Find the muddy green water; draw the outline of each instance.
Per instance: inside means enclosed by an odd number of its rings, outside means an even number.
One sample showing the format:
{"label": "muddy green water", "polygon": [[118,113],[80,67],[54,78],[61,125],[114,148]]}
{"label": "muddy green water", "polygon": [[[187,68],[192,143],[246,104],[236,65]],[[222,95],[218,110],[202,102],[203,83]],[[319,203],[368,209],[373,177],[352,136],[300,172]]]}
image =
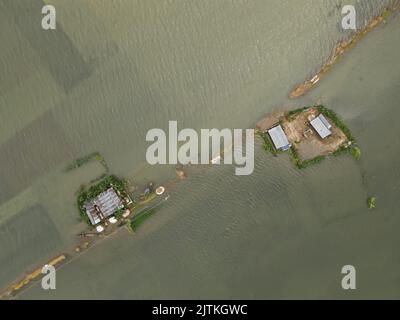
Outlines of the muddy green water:
{"label": "muddy green water", "polygon": [[[340,26],[342,1],[295,0],[123,1],[51,0],[57,10],[58,30],[46,32],[40,29],[42,0],[0,0],[0,7],[0,195],[0,288],[24,272],[74,244],[78,232],[84,228],[75,206],[75,193],[79,186],[102,174],[102,167],[90,165],[67,174],[63,170],[72,159],[96,151],[102,152],[113,173],[127,177],[141,187],[148,179],[160,183],[174,176],[174,167],[150,167],[145,160],[145,133],[153,127],[167,128],[169,120],[178,120],[179,128],[248,128],[270,110],[322,102],[342,115],[362,148],[362,158],[358,163],[349,157],[334,158],[303,171],[295,170],[285,154],[277,158],[265,154],[257,143],[255,173],[246,177],[235,177],[233,167],[223,166],[192,170],[190,177],[171,191],[171,197],[133,237],[124,230],[57,270],[57,290],[46,292],[36,283],[18,297],[24,299],[85,298],[400,298],[400,219],[398,206],[400,188],[399,139],[400,63],[400,18],[396,16],[369,35],[306,97],[292,102],[287,97],[289,90],[319,69],[336,41],[346,36]],[[388,1],[345,1],[357,4],[360,26],[379,11]],[[353,264],[357,270],[357,290],[350,292],[341,290],[341,266]],[[365,209],[368,195],[377,195],[377,208],[373,212]]]}

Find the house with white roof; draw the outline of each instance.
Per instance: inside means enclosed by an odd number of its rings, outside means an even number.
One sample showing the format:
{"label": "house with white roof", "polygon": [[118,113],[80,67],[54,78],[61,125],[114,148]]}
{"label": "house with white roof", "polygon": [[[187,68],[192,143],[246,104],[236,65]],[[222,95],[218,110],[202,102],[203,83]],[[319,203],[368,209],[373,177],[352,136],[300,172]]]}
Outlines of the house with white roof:
{"label": "house with white roof", "polygon": [[323,140],[332,134],[331,130],[332,126],[325,117],[321,114],[319,116],[310,121],[310,124],[319,135]]}
{"label": "house with white roof", "polygon": [[283,130],[281,125],[278,125],[268,130],[268,133],[276,149],[284,151],[288,150],[291,146],[291,145],[288,140],[286,135]]}

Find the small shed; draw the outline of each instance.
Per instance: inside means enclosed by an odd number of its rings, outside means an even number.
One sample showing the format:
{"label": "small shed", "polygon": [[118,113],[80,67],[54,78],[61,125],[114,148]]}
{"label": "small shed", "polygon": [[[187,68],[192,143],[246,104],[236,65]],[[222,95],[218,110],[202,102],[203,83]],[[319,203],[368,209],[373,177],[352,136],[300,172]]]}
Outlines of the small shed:
{"label": "small shed", "polygon": [[277,150],[281,150],[285,151],[289,149],[291,146],[280,124],[277,126],[268,130],[268,133],[271,138],[274,145]]}
{"label": "small shed", "polygon": [[329,129],[332,127],[324,116],[322,114],[309,122],[322,139],[324,139],[332,134],[331,130]]}

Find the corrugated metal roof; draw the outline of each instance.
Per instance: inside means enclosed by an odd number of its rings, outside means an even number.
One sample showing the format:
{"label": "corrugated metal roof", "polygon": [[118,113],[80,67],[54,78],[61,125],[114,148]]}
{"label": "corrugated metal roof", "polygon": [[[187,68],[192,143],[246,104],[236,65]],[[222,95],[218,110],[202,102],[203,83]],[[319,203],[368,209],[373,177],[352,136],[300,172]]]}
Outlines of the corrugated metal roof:
{"label": "corrugated metal roof", "polygon": [[281,126],[282,125],[279,125],[275,127],[269,130],[268,129],[268,134],[269,134],[276,148],[276,149],[280,150],[284,149],[288,149],[290,146],[289,142]]}
{"label": "corrugated metal roof", "polygon": [[323,139],[331,135],[331,131],[328,129],[322,121],[320,117],[316,117],[318,118],[313,119],[310,123],[320,136]]}
{"label": "corrugated metal roof", "polygon": [[106,218],[111,215],[117,210],[123,207],[122,201],[116,193],[112,187],[103,192],[93,199],[89,201],[84,205],[86,209],[87,214],[90,220],[93,225],[99,223],[101,220],[95,206],[99,209],[102,215]]}
{"label": "corrugated metal roof", "polygon": [[319,117],[325,126],[329,129],[331,129],[332,126],[328,121],[323,114],[320,114]]}

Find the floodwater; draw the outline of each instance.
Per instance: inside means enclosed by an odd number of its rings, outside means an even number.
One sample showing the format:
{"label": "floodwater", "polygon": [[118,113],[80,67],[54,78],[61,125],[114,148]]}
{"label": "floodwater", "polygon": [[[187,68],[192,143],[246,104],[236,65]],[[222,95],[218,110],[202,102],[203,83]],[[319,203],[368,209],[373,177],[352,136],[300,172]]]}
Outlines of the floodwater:
{"label": "floodwater", "polygon": [[[72,159],[97,151],[103,155],[113,173],[128,178],[141,188],[150,179],[159,184],[175,176],[173,166],[149,166],[145,159],[147,131],[152,128],[168,128],[168,120],[177,120],[179,128],[251,128],[257,120],[270,111],[322,102],[339,113],[350,127],[362,150],[362,159],[357,162],[349,157],[333,158],[303,171],[295,170],[286,154],[276,158],[263,152],[258,141],[256,148],[254,173],[249,176],[235,176],[232,165],[193,169],[189,177],[169,191],[170,197],[133,237],[123,230],[57,270],[57,290],[44,292],[37,282],[17,297],[24,299],[81,298],[239,298],[250,299],[279,298],[400,298],[400,219],[398,205],[400,186],[399,110],[400,92],[400,17],[395,16],[360,42],[311,93],[293,102],[287,98],[290,89],[312,75],[324,62],[336,42],[347,35],[341,28],[341,9],[344,4],[356,4],[359,27],[391,1],[243,0],[169,1],[165,0],[115,1],[51,0],[57,11],[57,31],[44,31],[40,28],[42,0],[0,0],[0,182],[0,287],[5,286],[23,273],[74,244],[84,225],[78,221],[75,194],[77,189],[103,173],[100,166],[92,163],[68,174],[64,169]],[[357,291],[341,290],[341,267],[350,264],[357,269]],[[365,207],[368,195],[377,196],[377,208],[371,212]]]}

